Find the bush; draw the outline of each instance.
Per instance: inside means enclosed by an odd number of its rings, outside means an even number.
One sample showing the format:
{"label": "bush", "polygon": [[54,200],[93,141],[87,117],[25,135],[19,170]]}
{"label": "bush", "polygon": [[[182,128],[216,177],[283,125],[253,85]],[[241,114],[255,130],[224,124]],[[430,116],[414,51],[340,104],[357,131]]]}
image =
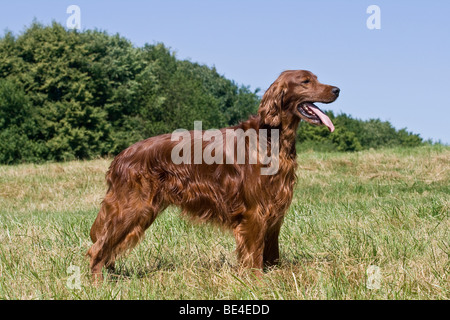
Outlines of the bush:
{"label": "bush", "polygon": [[406,129],[397,130],[388,122],[377,119],[370,119],[366,121],[355,119],[344,113],[335,116],[330,110],[327,114],[335,125],[336,130],[331,134],[325,126],[312,126],[302,121],[298,134],[299,146],[308,146],[308,148],[320,151],[358,151],[373,148],[373,149],[389,147],[396,147],[400,146],[407,147],[413,147],[418,146],[424,143],[418,134],[414,134],[406,131]]}
{"label": "bush", "polygon": [[256,93],[245,87],[240,87],[217,73],[215,69],[186,61],[179,61],[171,51],[162,44],[146,45],[141,48],[134,47],[131,42],[117,35],[111,36],[104,32],[94,31],[77,32],[67,30],[56,22],[49,26],[33,23],[25,32],[16,38],[10,32],[0,39],[0,135],[2,139],[0,150],[0,163],[14,163],[32,161],[84,159],[117,153],[136,141],[155,135],[170,132],[181,127],[191,129],[195,120],[202,120],[204,129],[221,127],[234,124],[257,110],[259,99]]}
{"label": "bush", "polygon": [[[203,120],[203,129],[218,128],[234,125],[257,111],[260,98],[247,87],[238,85],[222,76],[213,68],[188,61],[179,61],[172,52],[162,44],[134,47],[130,41],[119,36],[91,30],[82,32],[67,30],[57,22],[48,27],[34,22],[25,32],[16,38],[8,31],[0,41],[0,163],[33,162],[51,160],[89,159],[98,156],[116,154],[133,143],[151,136],[171,132],[179,128],[192,129],[194,121]],[[332,134],[324,127],[317,127],[301,122],[298,134],[299,146],[321,150],[340,151],[357,151],[363,149],[391,146],[416,146],[424,143],[420,137],[403,129],[396,131],[389,122],[383,122],[377,119],[365,121],[354,119],[345,114],[336,115],[328,113],[338,129]]]}

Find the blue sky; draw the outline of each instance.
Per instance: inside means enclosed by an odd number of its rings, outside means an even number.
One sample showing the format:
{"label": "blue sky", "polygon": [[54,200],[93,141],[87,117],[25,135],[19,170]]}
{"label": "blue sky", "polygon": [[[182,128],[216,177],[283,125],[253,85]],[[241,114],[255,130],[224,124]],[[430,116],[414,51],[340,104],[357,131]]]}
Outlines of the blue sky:
{"label": "blue sky", "polygon": [[[341,87],[341,96],[336,102],[323,107],[337,112],[344,112],[361,119],[378,118],[389,121],[397,128],[405,128],[426,138],[450,144],[450,1],[444,0],[419,1],[349,0],[285,0],[271,1],[257,0],[147,1],[141,0],[113,1],[50,0],[36,1],[15,0],[0,2],[0,29],[20,34],[35,18],[46,25],[54,20],[65,25],[69,15],[65,12],[68,6],[74,4],[80,6],[82,29],[98,29],[124,36],[138,46],[148,43],[162,42],[176,52],[177,57],[216,67],[219,73],[236,82],[264,92],[281,71],[288,69],[307,69],[316,74],[322,82]],[[369,30],[365,23],[370,16],[365,9],[373,3],[381,8],[381,30]]]}

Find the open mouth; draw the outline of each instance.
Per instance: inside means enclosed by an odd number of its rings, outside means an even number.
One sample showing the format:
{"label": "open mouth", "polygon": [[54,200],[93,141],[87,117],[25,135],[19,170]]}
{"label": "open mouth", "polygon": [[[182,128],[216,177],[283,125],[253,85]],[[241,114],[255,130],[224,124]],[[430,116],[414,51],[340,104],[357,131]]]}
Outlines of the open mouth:
{"label": "open mouth", "polygon": [[327,126],[331,133],[335,129],[332,122],[328,116],[321,110],[315,105],[311,102],[305,102],[298,105],[298,110],[302,118],[306,121],[312,124],[319,125],[323,125]]}

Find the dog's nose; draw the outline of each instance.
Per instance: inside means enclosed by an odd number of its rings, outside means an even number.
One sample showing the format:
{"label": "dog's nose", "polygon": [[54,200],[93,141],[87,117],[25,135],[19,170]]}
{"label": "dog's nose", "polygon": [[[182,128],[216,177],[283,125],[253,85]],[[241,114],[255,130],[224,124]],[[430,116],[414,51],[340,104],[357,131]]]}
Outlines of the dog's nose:
{"label": "dog's nose", "polygon": [[340,92],[340,89],[337,87],[333,87],[332,89],[332,93],[335,94],[336,97],[338,97]]}

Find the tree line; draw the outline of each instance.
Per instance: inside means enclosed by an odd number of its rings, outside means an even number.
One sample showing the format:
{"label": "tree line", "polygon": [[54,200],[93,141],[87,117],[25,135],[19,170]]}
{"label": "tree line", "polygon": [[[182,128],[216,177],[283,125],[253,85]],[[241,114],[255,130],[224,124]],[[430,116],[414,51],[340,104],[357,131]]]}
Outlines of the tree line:
{"label": "tree line", "polygon": [[[75,159],[88,159],[100,156],[114,155],[135,142],[158,134],[167,133],[179,128],[192,129],[194,120],[202,120],[204,129],[225,127],[233,125],[256,113],[260,100],[257,90],[253,91],[247,86],[239,85],[219,74],[215,68],[184,60],[177,59],[174,53],[162,43],[137,47],[123,37],[96,30],[79,31],[67,29],[55,22],[48,26],[34,22],[18,37],[7,31],[0,39],[0,163],[9,164],[26,162],[63,161]],[[344,114],[336,115],[328,112],[338,129],[330,135],[325,128],[301,124],[298,135],[300,145],[332,151],[353,151],[384,146],[415,146],[423,143],[419,135],[396,129],[389,123],[378,120],[361,121]]]}

